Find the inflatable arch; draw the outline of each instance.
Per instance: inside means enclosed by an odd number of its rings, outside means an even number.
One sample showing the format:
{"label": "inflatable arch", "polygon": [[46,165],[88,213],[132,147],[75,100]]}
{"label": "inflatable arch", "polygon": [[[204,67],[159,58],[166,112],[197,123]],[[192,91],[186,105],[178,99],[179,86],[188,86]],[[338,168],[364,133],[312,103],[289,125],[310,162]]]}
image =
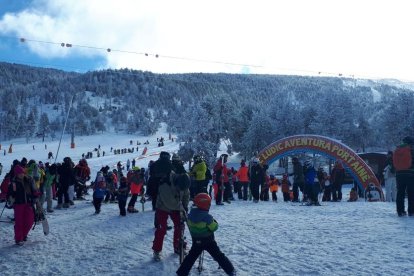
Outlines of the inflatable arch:
{"label": "inflatable arch", "polygon": [[376,186],[381,193],[382,200],[384,198],[381,186],[377,178],[371,169],[351,148],[340,142],[327,137],[316,135],[295,135],[278,140],[269,145],[261,151],[259,152],[258,157],[261,163],[269,165],[275,161],[285,156],[292,155],[297,153],[310,152],[327,156],[335,160],[341,160],[344,166],[351,174],[357,182],[360,187],[365,190],[372,184]]}

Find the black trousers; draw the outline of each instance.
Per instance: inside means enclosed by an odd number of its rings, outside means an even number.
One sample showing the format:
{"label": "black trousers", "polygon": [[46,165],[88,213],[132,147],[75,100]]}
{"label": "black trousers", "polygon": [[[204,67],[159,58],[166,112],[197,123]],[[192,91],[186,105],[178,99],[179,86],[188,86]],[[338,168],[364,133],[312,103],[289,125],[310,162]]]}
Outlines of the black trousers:
{"label": "black trousers", "polygon": [[62,204],[64,198],[64,202],[67,203],[69,202],[69,198],[68,191],[69,186],[66,184],[64,184],[60,183],[60,185],[57,190],[58,204]]}
{"label": "black trousers", "polygon": [[253,199],[258,201],[260,198],[259,190],[260,184],[261,183],[257,183],[251,182],[250,185],[250,187]]}
{"label": "black trousers", "polygon": [[138,194],[133,194],[131,197],[131,198],[128,204],[128,207],[134,207],[138,197]]}
{"label": "black trousers", "polygon": [[284,192],[283,194],[284,202],[286,202],[290,201],[290,196],[289,192]]}
{"label": "black trousers", "polygon": [[193,239],[192,246],[188,254],[179,268],[176,272],[180,276],[187,276],[195,262],[202,252],[204,250],[208,252],[212,257],[227,274],[233,273],[234,269],[232,264],[229,259],[225,255],[225,254],[221,252],[216,242],[213,237],[205,239]]}
{"label": "black trousers", "polygon": [[125,216],[126,214],[126,208],[127,196],[125,195],[120,196],[122,195],[118,196],[118,204],[120,212],[120,215]]}
{"label": "black trousers", "polygon": [[101,208],[101,204],[103,200],[103,198],[95,198],[94,196],[93,200],[93,204],[95,208],[95,211],[100,212]]}
{"label": "black trousers", "polygon": [[397,213],[400,214],[404,212],[405,210],[405,196],[407,193],[408,202],[408,206],[407,211],[409,215],[414,215],[414,174],[403,174],[397,173],[396,177],[397,185],[397,194],[396,201]]}
{"label": "black trousers", "polygon": [[240,187],[239,190],[239,199],[247,200],[248,198],[248,187],[249,183],[247,182],[239,182]]}

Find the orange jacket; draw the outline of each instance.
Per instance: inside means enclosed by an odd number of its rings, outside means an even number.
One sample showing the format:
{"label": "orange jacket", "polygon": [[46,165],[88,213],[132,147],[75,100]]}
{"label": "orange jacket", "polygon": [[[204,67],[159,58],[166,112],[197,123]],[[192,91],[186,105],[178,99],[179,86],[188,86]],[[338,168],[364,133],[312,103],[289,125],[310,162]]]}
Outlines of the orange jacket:
{"label": "orange jacket", "polygon": [[269,187],[270,192],[277,192],[278,190],[279,184],[279,180],[276,178],[272,180],[271,179],[269,183],[270,189]]}
{"label": "orange jacket", "polygon": [[237,172],[236,175],[239,182],[249,182],[248,171],[248,167],[244,166],[241,166]]}

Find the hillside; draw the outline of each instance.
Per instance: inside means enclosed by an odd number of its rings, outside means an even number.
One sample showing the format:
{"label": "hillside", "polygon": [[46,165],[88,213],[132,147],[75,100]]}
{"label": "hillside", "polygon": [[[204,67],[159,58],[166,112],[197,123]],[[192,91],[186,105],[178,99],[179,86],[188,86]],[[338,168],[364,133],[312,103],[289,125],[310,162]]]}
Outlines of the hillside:
{"label": "hillside", "polygon": [[95,71],[84,73],[77,73],[5,63],[0,63],[0,141],[21,137],[29,141],[34,137],[59,137],[68,114],[66,133],[72,132],[76,135],[88,135],[109,132],[150,135],[155,133],[161,122],[167,122],[169,131],[180,134],[179,140],[185,143],[185,150],[193,152],[203,149],[214,157],[221,139],[229,139],[232,149],[248,156],[276,139],[290,135],[308,133],[333,137],[356,149],[364,151],[368,148],[388,149],[400,140],[401,136],[412,133],[414,128],[410,122],[414,121],[414,94],[404,85],[389,81],[392,85],[374,81],[342,78],[266,75],[217,74],[156,74],[128,69]]}

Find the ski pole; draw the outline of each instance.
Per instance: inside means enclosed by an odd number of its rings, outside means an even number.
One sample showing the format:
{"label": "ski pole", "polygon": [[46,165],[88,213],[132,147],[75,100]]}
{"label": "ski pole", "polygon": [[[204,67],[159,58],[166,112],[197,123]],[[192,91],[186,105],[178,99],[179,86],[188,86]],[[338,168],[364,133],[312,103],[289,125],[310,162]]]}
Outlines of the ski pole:
{"label": "ski pole", "polygon": [[197,267],[199,273],[201,273],[203,270],[203,264],[204,250],[203,250],[199,258],[199,264],[198,269]]}
{"label": "ski pole", "polygon": [[5,209],[7,205],[7,201],[4,206],[0,215],[0,220],[2,216]]}

